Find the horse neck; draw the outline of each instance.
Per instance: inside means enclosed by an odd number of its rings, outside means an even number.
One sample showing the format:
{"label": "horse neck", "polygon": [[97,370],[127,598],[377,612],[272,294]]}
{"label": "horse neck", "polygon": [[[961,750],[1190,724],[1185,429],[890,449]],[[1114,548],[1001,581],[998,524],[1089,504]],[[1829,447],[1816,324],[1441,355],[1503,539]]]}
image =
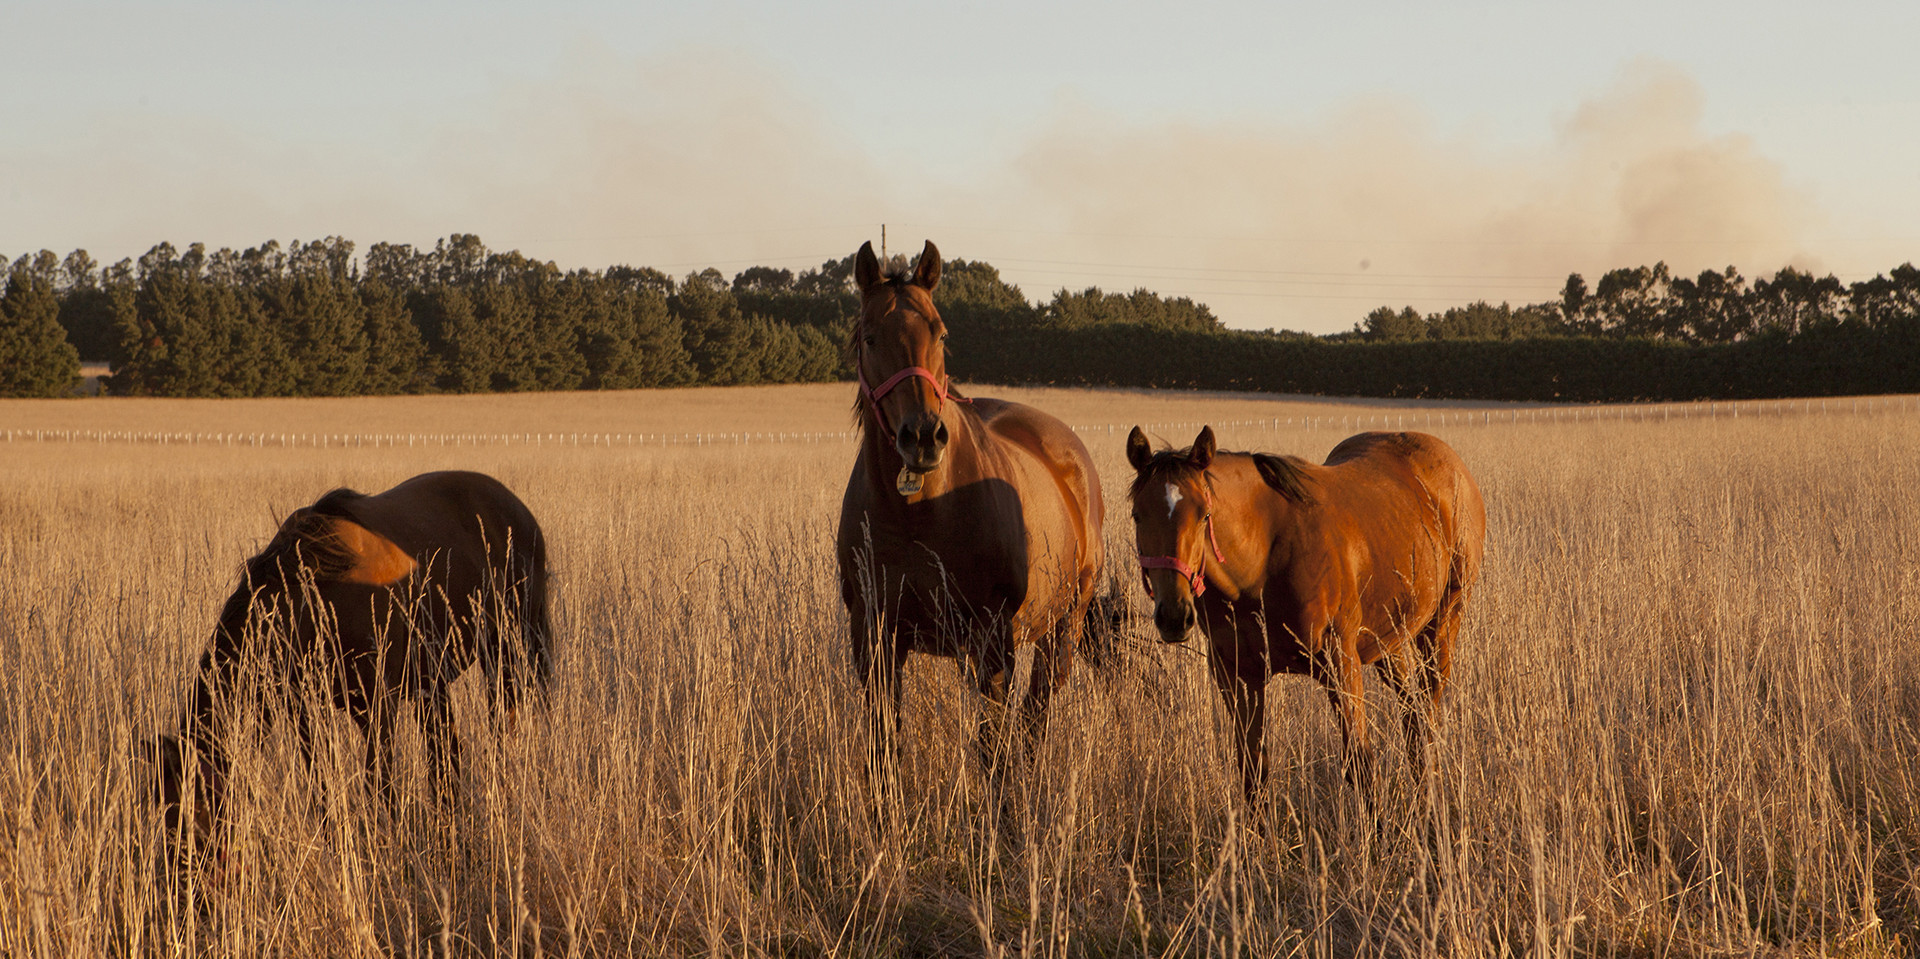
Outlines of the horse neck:
{"label": "horse neck", "polygon": [[216,729],[218,706],[234,689],[243,653],[242,638],[251,598],[245,584],[228,600],[206,649],[202,653],[179,725],[178,734],[183,743],[192,743],[208,757],[225,765],[225,752]]}
{"label": "horse neck", "polygon": [[250,561],[240,583],[224,604],[211,638],[201,657],[180,723],[179,733],[182,740],[193,742],[224,777],[228,761],[217,711],[223,701],[233,698],[246,652],[245,639],[255,599],[284,592],[286,585],[279,558],[263,555]]}
{"label": "horse neck", "polygon": [[1270,489],[1253,469],[1249,460],[1246,470],[1237,470],[1217,481],[1212,491],[1215,536],[1224,557],[1222,565],[1233,580],[1249,587],[1256,587],[1265,580],[1277,540],[1284,538],[1293,512],[1303,507]]}

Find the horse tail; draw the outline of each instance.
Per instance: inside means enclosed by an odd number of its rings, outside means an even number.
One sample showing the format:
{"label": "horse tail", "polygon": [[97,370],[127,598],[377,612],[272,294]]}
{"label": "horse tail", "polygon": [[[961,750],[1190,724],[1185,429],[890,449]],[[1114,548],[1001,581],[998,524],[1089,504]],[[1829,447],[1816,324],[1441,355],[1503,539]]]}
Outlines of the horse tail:
{"label": "horse tail", "polygon": [[526,580],[523,618],[531,685],[543,701],[551,680],[551,648],[552,636],[547,554],[544,536],[537,532],[531,555],[531,565]]}
{"label": "horse tail", "polygon": [[496,650],[489,668],[491,680],[498,685],[499,701],[511,715],[523,699],[530,699],[538,706],[544,706],[552,672],[550,647],[552,638],[547,552],[543,534],[528,518],[527,528],[514,534],[524,533],[532,545],[523,548],[516,543],[510,548],[507,563],[510,595],[504,597],[511,619],[501,625],[511,627],[496,638]]}

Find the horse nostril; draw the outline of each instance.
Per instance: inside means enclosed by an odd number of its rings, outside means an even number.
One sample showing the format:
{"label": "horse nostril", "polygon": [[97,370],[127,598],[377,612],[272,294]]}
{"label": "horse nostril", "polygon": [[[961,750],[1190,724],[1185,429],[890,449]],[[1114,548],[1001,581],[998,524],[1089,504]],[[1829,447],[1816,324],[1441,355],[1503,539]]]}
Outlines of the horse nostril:
{"label": "horse nostril", "polygon": [[943,445],[947,443],[949,436],[949,432],[944,422],[940,422],[937,426],[934,432],[934,442],[939,445]]}
{"label": "horse nostril", "polygon": [[903,424],[896,430],[897,443],[899,447],[906,448],[915,444],[916,440],[912,427],[907,424]]}
{"label": "horse nostril", "polygon": [[1155,620],[1164,637],[1176,642],[1175,637],[1184,637],[1194,624],[1195,614],[1191,606],[1182,605],[1177,607],[1170,604],[1156,609]]}

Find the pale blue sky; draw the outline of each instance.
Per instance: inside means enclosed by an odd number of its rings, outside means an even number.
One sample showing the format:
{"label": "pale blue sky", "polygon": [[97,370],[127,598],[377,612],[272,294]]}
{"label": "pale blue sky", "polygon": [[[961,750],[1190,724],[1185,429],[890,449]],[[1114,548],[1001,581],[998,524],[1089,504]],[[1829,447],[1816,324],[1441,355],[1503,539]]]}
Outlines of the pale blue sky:
{"label": "pale blue sky", "polygon": [[138,254],[157,241],[241,246],[330,235],[425,244],[456,230],[568,266],[812,266],[876,236],[881,221],[901,249],[930,236],[950,255],[991,260],[1033,296],[1091,284],[1195,295],[1236,326],[1339,330],[1382,301],[1433,309],[1475,298],[1526,301],[1547,297],[1567,273],[1666,259],[1685,271],[1736,264],[1751,277],[1791,262],[1852,277],[1920,258],[1920,4],[1354,4],[1327,10],[1252,3],[648,5],[352,3],[0,4],[0,254],[85,247],[102,260]]}

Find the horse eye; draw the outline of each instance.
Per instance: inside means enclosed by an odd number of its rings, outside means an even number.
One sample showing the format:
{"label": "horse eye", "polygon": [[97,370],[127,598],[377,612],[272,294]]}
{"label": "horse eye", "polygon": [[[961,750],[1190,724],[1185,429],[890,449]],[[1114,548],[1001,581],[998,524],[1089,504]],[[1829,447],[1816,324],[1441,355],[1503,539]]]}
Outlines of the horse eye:
{"label": "horse eye", "polygon": [[873,346],[875,342],[875,338],[871,335],[866,335],[862,337],[862,345],[869,347]]}

